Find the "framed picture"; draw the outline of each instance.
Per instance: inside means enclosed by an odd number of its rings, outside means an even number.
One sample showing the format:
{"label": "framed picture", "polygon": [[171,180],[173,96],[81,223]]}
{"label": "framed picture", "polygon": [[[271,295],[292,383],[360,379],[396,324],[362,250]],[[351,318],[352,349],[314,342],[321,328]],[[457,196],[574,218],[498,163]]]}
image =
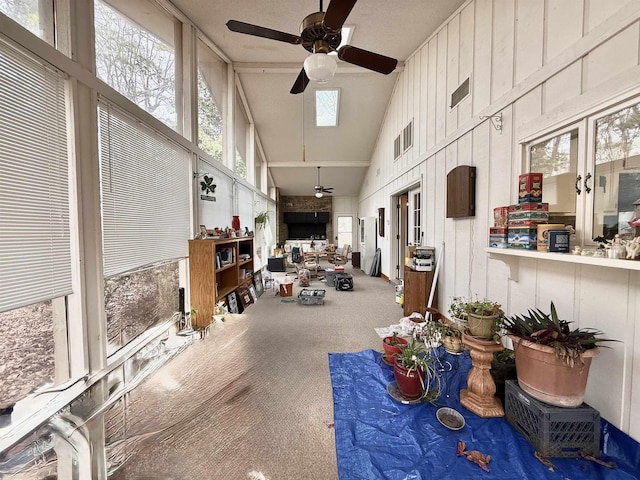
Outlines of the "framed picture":
{"label": "framed picture", "polygon": [[249,285],[249,291],[252,297],[254,303],[255,301],[256,303],[257,299],[258,299],[256,290],[254,285]]}
{"label": "framed picture", "polygon": [[200,231],[200,235],[202,238],[206,238],[207,236],[207,230],[205,225],[199,225]]}
{"label": "framed picture", "polygon": [[264,287],[263,283],[261,270],[254,272],[254,284],[257,297],[260,297],[264,292]]}
{"label": "framed picture", "polygon": [[379,236],[384,237],[384,231],[385,213],[385,209],[383,208],[379,208],[378,211],[378,222]]}
{"label": "framed picture", "polygon": [[227,306],[229,313],[235,313],[235,314],[239,313],[237,296],[235,291],[231,292],[227,295]]}
{"label": "framed picture", "polygon": [[246,309],[249,305],[253,304],[253,297],[252,297],[248,287],[245,285],[240,285],[236,291],[238,296],[240,300],[240,303],[242,307],[242,310]]}

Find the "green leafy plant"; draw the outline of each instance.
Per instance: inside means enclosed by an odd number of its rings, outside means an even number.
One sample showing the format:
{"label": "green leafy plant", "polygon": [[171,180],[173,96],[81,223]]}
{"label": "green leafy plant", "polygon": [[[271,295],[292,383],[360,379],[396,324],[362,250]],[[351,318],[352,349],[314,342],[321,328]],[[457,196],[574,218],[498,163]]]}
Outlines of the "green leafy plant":
{"label": "green leafy plant", "polygon": [[264,211],[259,213],[258,213],[255,218],[255,224],[257,229],[265,229],[269,218],[269,213],[268,211]]}
{"label": "green leafy plant", "polygon": [[515,352],[510,349],[506,348],[500,351],[494,352],[493,357],[493,361],[503,364],[511,364],[515,363]]}
{"label": "green leafy plant", "polygon": [[476,299],[476,300],[467,302],[464,306],[464,310],[467,314],[470,313],[481,316],[488,316],[497,315],[501,317],[504,315],[504,311],[502,309],[500,304],[487,299],[480,300]]}
{"label": "green leafy plant", "polygon": [[451,297],[451,301],[449,305],[448,312],[452,318],[465,319],[467,314],[466,307],[468,301],[465,297],[461,296],[455,296]]}
{"label": "green leafy plant", "polygon": [[529,309],[527,315],[521,315],[507,316],[502,323],[503,328],[510,334],[531,342],[552,347],[555,351],[557,357],[563,361],[572,368],[577,361],[583,363],[582,356],[583,352],[601,346],[603,342],[616,341],[598,337],[604,333],[599,330],[586,328],[569,329],[572,322],[559,319],[554,302],[551,302],[551,313],[547,314],[538,309],[534,310]]}
{"label": "green leafy plant", "polygon": [[436,401],[441,392],[441,381],[440,374],[433,364],[431,356],[422,342],[417,340],[415,335],[408,344],[403,347],[400,355],[397,359],[398,364],[399,363],[410,371],[420,371],[424,372],[424,379],[420,376],[423,394],[420,399],[432,403]]}

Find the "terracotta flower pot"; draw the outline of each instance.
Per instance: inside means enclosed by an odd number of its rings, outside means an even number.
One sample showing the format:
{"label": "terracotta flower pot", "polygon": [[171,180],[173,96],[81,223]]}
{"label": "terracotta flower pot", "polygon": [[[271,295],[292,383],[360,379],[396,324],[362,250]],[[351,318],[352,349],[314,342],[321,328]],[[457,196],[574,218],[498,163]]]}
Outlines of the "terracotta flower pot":
{"label": "terracotta flower pot", "polygon": [[468,327],[472,336],[485,339],[491,339],[494,334],[494,325],[499,315],[484,316],[468,313]]}
{"label": "terracotta flower pot", "polygon": [[583,403],[591,360],[600,353],[598,348],[588,350],[583,353],[583,363],[577,362],[573,367],[569,366],[562,360],[557,357],[554,349],[548,346],[530,342],[515,336],[509,335],[513,342],[515,355],[518,383],[523,390],[532,396],[544,402],[561,407],[577,407]]}
{"label": "terracotta flower pot", "polygon": [[425,376],[425,372],[421,370],[412,370],[410,371],[396,360],[394,367],[394,376],[399,390],[404,396],[410,399],[417,399],[423,394],[423,385]]}
{"label": "terracotta flower pot", "polygon": [[447,335],[442,338],[442,343],[446,351],[452,353],[458,353],[462,352],[463,348],[462,342],[461,338],[456,337]]}
{"label": "terracotta flower pot", "polygon": [[383,339],[383,344],[384,354],[387,359],[393,362],[393,358],[397,357],[401,352],[401,348],[408,344],[408,342],[405,338],[389,336]]}

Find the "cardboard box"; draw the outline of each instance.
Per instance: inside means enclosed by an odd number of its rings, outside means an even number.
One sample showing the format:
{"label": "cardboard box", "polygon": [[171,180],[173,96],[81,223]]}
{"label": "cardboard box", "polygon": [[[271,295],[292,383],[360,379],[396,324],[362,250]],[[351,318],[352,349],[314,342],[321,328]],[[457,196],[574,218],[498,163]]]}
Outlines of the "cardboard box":
{"label": "cardboard box", "polygon": [[528,173],[519,176],[519,203],[542,202],[542,189],[543,173]]}
{"label": "cardboard box", "polygon": [[509,228],[505,227],[496,228],[498,227],[494,227],[490,228],[490,235],[507,235],[508,233],[508,229]]}
{"label": "cardboard box", "polygon": [[524,228],[532,228],[541,223],[548,223],[549,217],[548,211],[549,207],[549,203],[523,203],[525,204],[512,205],[509,207],[508,220],[508,227],[511,228],[517,227]]}

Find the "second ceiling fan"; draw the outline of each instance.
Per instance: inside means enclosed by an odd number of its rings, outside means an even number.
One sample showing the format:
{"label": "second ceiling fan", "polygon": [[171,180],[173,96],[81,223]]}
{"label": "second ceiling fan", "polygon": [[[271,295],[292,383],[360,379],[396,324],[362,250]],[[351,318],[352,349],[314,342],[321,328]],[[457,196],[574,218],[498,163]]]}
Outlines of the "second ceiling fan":
{"label": "second ceiling fan", "polygon": [[324,186],[320,184],[320,166],[318,166],[317,169],[317,183],[314,187],[315,191],[315,196],[318,198],[322,198],[324,194],[324,193],[331,194],[332,194],[333,187],[329,187],[325,188]]}
{"label": "second ceiling fan", "polygon": [[226,25],[232,31],[302,46],[308,51],[312,53],[305,61],[304,67],[300,72],[290,92],[294,94],[303,93],[310,80],[325,81],[333,76],[337,65],[334,59],[327,55],[336,50],[340,60],[383,74],[389,74],[395,69],[398,63],[396,59],[349,45],[344,45],[338,49],[342,39],[341,29],[357,0],[331,0],[325,13],[323,12],[322,0],[320,0],[320,10],[305,17],[301,24],[299,36],[235,20],[229,20]]}

